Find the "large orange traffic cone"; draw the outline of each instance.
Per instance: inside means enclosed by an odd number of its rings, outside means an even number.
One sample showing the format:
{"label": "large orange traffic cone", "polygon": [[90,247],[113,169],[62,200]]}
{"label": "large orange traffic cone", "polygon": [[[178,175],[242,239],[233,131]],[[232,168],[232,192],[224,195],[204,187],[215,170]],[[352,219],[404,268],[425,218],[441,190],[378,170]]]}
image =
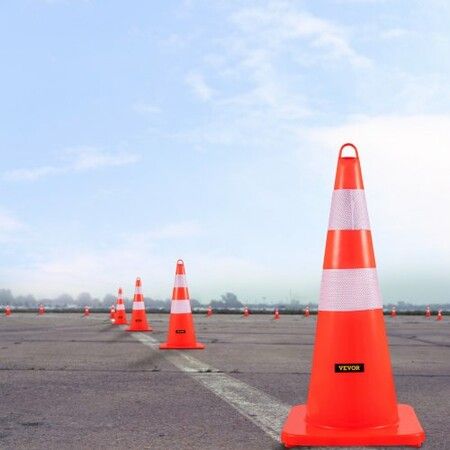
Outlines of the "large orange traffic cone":
{"label": "large orange traffic cone", "polygon": [[123,325],[128,324],[127,320],[125,307],[123,299],[123,293],[122,288],[119,288],[118,292],[118,296],[116,306],[115,318],[114,323],[116,325]]}
{"label": "large orange traffic cone", "polygon": [[176,272],[172,298],[168,333],[167,342],[160,345],[160,349],[204,349],[205,345],[196,341],[195,329],[194,325],[185,273],[185,268],[183,260],[177,260]]}
{"label": "large orange traffic cone", "polygon": [[140,278],[136,278],[135,291],[133,303],[132,308],[132,315],[131,319],[130,326],[126,331],[135,332],[152,331],[152,328],[148,324],[146,315],[144,299],[142,291],[142,283]]}
{"label": "large orange traffic cone", "polygon": [[84,310],[83,316],[85,317],[89,317],[90,313],[90,310],[88,306],[86,306],[85,305]]}
{"label": "large orange traffic cone", "polygon": [[111,305],[110,310],[110,319],[113,323],[115,320],[115,306],[113,305]]}
{"label": "large orange traffic cone", "polygon": [[277,320],[280,318],[279,312],[278,308],[275,308],[274,313],[274,319]]}
{"label": "large orange traffic cone", "polygon": [[443,319],[442,312],[441,308],[438,312],[436,319],[436,320],[440,321]]}
{"label": "large orange traffic cone", "polygon": [[[325,252],[312,370],[307,404],[294,406],[289,415],[281,433],[281,440],[287,447],[300,446],[344,446],[363,445],[398,446],[405,445],[420,446],[426,437],[412,406],[397,403],[385,328],[381,296],[378,283],[370,229],[357,150],[352,144],[346,144],[340,149]],[[354,157],[342,156],[342,149],[347,146],[353,147],[355,153]]]}
{"label": "large orange traffic cone", "polygon": [[248,316],[249,318],[249,310],[247,306],[244,307],[243,317],[247,318]]}
{"label": "large orange traffic cone", "polygon": [[431,316],[430,306],[427,306],[426,309],[425,316],[426,318],[430,318]]}
{"label": "large orange traffic cone", "polygon": [[394,307],[396,306],[392,307],[391,313],[391,317],[394,318],[398,317],[397,316],[396,307]]}
{"label": "large orange traffic cone", "polygon": [[11,314],[11,308],[8,304],[5,308],[5,316],[10,316]]}
{"label": "large orange traffic cone", "polygon": [[44,315],[45,313],[45,308],[43,304],[40,304],[39,307],[38,311],[38,315]]}
{"label": "large orange traffic cone", "polygon": [[211,317],[213,315],[213,311],[211,306],[208,306],[207,313],[207,317]]}

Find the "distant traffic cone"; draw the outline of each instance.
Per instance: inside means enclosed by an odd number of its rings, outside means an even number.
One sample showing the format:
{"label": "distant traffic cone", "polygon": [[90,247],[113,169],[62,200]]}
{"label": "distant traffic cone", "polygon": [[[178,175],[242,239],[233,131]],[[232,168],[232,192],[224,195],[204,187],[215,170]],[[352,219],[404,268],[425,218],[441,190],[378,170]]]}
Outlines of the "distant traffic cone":
{"label": "distant traffic cone", "polygon": [[136,278],[135,291],[133,303],[132,308],[132,316],[131,318],[130,327],[125,331],[136,332],[152,331],[152,328],[148,325],[145,308],[144,297],[142,291],[142,283],[140,278]]}
{"label": "distant traffic cone", "polygon": [[440,309],[438,312],[436,319],[437,321],[441,321],[443,318],[442,310]]}
{"label": "distant traffic cone", "polygon": [[211,317],[213,314],[212,307],[210,306],[208,306],[207,313],[207,317]]}
{"label": "distant traffic cone", "polygon": [[244,309],[243,315],[245,318],[249,317],[249,310],[247,306],[245,306]]}
{"label": "distant traffic cone", "polygon": [[391,313],[391,317],[394,318],[398,317],[397,316],[396,307],[394,307],[396,306],[392,307]]}
{"label": "distant traffic cone", "polygon": [[279,312],[278,308],[275,308],[274,313],[274,319],[277,320],[280,318]]}
{"label": "distant traffic cone", "polygon": [[309,317],[310,313],[309,306],[306,306],[306,307],[304,311],[304,315],[306,318]]}
{"label": "distant traffic cone", "polygon": [[45,313],[45,308],[43,304],[40,304],[39,306],[38,315],[44,315]]}
{"label": "distant traffic cone", "polygon": [[85,317],[89,317],[90,313],[90,310],[88,306],[85,306],[84,308],[84,312],[83,316]]}
{"label": "distant traffic cone", "polygon": [[111,305],[110,312],[110,319],[114,324],[115,318],[115,306],[113,305]]}
{"label": "distant traffic cone", "polygon": [[5,308],[5,316],[10,316],[11,314],[11,308],[8,304]]}
{"label": "distant traffic cone", "polygon": [[125,307],[123,299],[123,293],[122,288],[119,288],[118,292],[118,296],[116,305],[116,309],[114,323],[116,325],[123,325],[128,324],[127,320]]}
{"label": "distant traffic cone", "polygon": [[426,318],[430,318],[431,316],[430,306],[427,306],[426,309],[425,316]]}
{"label": "distant traffic cone", "polygon": [[159,349],[204,349],[205,345],[196,341],[196,337],[194,324],[186,279],[184,262],[181,260],[177,260],[175,280],[172,297],[167,342],[160,345]]}
{"label": "distant traffic cone", "polygon": [[[382,446],[421,445],[426,437],[411,405],[397,404],[396,395],[385,329],[381,295],[379,290],[370,229],[357,150],[352,144],[346,144],[340,149],[326,245],[311,376],[307,404],[294,406],[289,415],[281,433],[281,439],[285,446],[356,446],[377,445]],[[354,149],[355,157],[344,157],[341,150],[348,145]]]}

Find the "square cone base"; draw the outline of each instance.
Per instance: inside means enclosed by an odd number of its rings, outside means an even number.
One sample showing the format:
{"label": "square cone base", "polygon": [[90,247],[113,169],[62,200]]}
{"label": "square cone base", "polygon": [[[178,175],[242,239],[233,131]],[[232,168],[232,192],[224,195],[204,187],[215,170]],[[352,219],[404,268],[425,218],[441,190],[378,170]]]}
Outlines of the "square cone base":
{"label": "square cone base", "polygon": [[200,343],[196,343],[192,346],[179,346],[171,345],[167,343],[164,343],[160,344],[159,349],[164,350],[171,350],[169,349],[178,350],[194,350],[203,349],[205,348],[205,344]]}
{"label": "square cone base", "polygon": [[404,404],[398,404],[399,423],[395,426],[391,427],[373,428],[360,428],[356,429],[344,428],[324,428],[311,425],[306,422],[306,405],[297,405],[292,408],[283,427],[281,435],[281,441],[287,448],[298,446],[409,446],[420,447],[425,439],[425,434],[412,407]]}

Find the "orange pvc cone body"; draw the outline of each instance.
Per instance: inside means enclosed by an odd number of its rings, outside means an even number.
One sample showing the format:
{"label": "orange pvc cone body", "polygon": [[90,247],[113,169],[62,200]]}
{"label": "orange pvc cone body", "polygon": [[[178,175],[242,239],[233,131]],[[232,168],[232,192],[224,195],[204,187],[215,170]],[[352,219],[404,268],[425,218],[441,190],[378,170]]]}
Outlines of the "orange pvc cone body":
{"label": "orange pvc cone body", "polygon": [[249,314],[249,310],[247,306],[245,306],[244,309],[243,315],[246,319],[248,317],[250,313]]}
{"label": "orange pvc cone body", "polygon": [[45,309],[44,305],[40,304],[39,306],[38,315],[44,315],[45,313]]}
{"label": "orange pvc cone body", "polygon": [[426,318],[430,318],[431,316],[430,306],[427,306],[426,309],[425,316]]}
{"label": "orange pvc cone body", "polygon": [[391,316],[392,318],[396,318],[397,316],[396,308],[394,306],[391,311]]}
{"label": "orange pvc cone body", "polygon": [[86,317],[88,317],[90,314],[90,310],[88,306],[85,306],[84,308],[84,312],[83,316]]}
{"label": "orange pvc cone body", "polygon": [[274,319],[277,320],[280,318],[279,312],[278,308],[275,308],[274,315]]}
{"label": "orange pvc cone body", "polygon": [[11,308],[8,304],[5,308],[5,316],[10,316],[11,314]]}
{"label": "orange pvc cone body", "polygon": [[304,311],[304,315],[305,317],[309,317],[310,314],[309,307],[307,306]]}
{"label": "orange pvc cone body", "polygon": [[136,278],[135,291],[133,303],[132,308],[132,315],[131,319],[130,326],[126,331],[135,332],[152,331],[152,329],[149,325],[147,320],[145,308],[144,297],[142,291],[142,283],[140,278]]}
{"label": "orange pvc cone body", "polygon": [[181,260],[177,260],[175,280],[172,297],[167,342],[160,345],[159,349],[204,349],[205,345],[196,341],[196,335],[186,279],[184,262]]}
{"label": "orange pvc cone body", "polygon": [[208,306],[207,313],[207,317],[211,317],[213,314],[212,307],[210,306]]}
{"label": "orange pvc cone body", "polygon": [[437,321],[441,321],[443,319],[442,310],[439,310],[436,318]]}
{"label": "orange pvc cone body", "polygon": [[110,318],[112,322],[115,318],[115,306],[113,305],[111,305],[110,312]]}
{"label": "orange pvc cone body", "polygon": [[123,325],[128,324],[127,320],[125,307],[123,299],[123,292],[122,288],[119,288],[118,292],[118,296],[116,305],[116,309],[114,323],[116,325]]}
{"label": "orange pvc cone body", "polygon": [[[303,446],[328,446],[403,445],[420,446],[426,437],[411,405],[397,404],[384,321],[382,302],[378,284],[370,229],[357,150],[352,144],[346,144],[340,149],[335,186],[333,194],[322,277],[312,369],[307,404],[293,407],[282,429],[281,440],[286,447]],[[342,149],[348,145],[354,148],[355,157],[342,157]]]}

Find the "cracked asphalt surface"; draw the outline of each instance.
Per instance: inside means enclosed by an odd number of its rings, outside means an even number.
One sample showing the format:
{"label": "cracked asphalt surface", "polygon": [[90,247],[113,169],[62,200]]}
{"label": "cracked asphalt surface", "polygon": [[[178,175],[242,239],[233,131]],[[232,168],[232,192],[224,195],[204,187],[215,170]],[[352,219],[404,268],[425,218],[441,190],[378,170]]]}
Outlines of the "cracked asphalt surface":
{"label": "cracked asphalt surface", "polygon": [[[280,445],[233,408],[167,361],[163,352],[151,350],[121,329],[110,324],[106,314],[93,314],[87,319],[78,314],[47,314],[41,317],[32,314],[14,313],[10,318],[0,316],[0,449],[232,449],[282,449]],[[283,316],[277,322],[267,315],[252,315],[248,320],[236,315],[216,315],[210,318],[200,315],[195,316],[198,339],[207,344],[207,350],[189,353],[194,357],[288,404],[304,402],[307,392],[315,323],[315,317]],[[423,449],[450,449],[448,434],[450,411],[450,330],[448,317],[441,322],[417,316],[401,316],[396,319],[386,318],[399,402],[413,404],[427,435]],[[149,319],[155,331],[151,336],[160,341],[164,340],[169,316],[149,314]]]}

